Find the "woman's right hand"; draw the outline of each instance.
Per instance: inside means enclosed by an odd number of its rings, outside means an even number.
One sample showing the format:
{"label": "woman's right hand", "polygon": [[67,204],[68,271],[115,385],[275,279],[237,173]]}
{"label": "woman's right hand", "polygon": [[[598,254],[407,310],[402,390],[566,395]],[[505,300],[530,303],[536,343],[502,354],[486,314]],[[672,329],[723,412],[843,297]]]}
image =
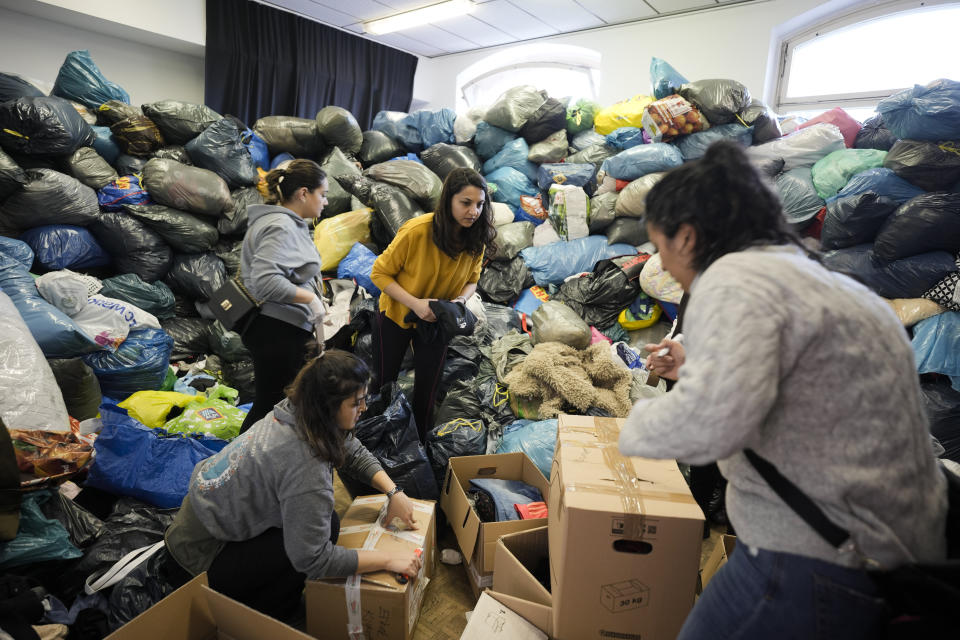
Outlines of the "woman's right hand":
{"label": "woman's right hand", "polygon": [[[657,344],[645,344],[644,349],[650,353],[645,363],[647,369],[662,378],[670,380],[677,380],[679,369],[685,361],[685,351],[682,343],[671,339],[666,338]],[[664,348],[669,348],[669,353],[663,357],[656,354]]]}
{"label": "woman's right hand", "polygon": [[393,573],[403,574],[411,578],[418,574],[422,564],[420,556],[411,550],[410,552],[400,552],[390,553],[386,566],[386,570]]}
{"label": "woman's right hand", "polygon": [[429,302],[435,299],[418,299],[411,308],[420,319],[427,322],[436,322],[436,317],[429,305]]}

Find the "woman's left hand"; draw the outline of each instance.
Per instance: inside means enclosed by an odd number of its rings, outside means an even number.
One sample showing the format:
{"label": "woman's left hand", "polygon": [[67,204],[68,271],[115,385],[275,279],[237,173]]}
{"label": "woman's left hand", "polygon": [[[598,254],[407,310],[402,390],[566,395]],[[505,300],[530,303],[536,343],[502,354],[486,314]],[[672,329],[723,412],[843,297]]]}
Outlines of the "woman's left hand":
{"label": "woman's left hand", "polygon": [[384,519],[383,526],[388,527],[393,523],[394,518],[398,518],[410,529],[418,529],[414,517],[414,510],[412,501],[402,491],[393,495],[389,500],[389,505]]}

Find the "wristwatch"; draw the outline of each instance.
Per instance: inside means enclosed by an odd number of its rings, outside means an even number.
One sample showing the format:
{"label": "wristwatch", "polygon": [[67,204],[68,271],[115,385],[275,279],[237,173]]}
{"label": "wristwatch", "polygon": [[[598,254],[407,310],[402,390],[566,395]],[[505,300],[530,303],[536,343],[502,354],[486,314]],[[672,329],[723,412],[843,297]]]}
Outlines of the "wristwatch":
{"label": "wristwatch", "polygon": [[398,493],[402,493],[403,492],[403,488],[399,485],[395,485],[395,487],[386,493],[386,497],[389,499],[391,498]]}

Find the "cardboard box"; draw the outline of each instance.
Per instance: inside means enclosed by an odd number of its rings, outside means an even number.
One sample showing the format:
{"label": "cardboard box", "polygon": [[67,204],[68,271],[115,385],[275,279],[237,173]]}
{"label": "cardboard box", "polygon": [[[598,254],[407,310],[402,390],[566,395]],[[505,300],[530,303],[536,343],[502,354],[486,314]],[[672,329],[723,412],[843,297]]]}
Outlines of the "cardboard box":
{"label": "cardboard box", "polygon": [[313,640],[311,637],[272,618],[256,611],[209,588],[206,573],[196,577],[107,637],[107,640],[243,640],[258,640],[265,638],[284,640]]}
{"label": "cardboard box", "polygon": [[623,420],[564,415],[560,416],[549,498],[549,556],[550,560],[553,634],[558,640],[598,640],[610,638],[653,640],[675,638],[693,604],[697,588],[704,517],[674,461],[628,458],[619,453],[617,442]]}
{"label": "cardboard box", "polygon": [[487,640],[491,638],[497,638],[501,640],[546,640],[547,636],[527,621],[504,605],[491,597],[484,595],[478,600],[477,606],[471,614],[467,625],[459,640]]}
{"label": "cardboard box", "polygon": [[705,588],[709,581],[726,562],[735,549],[736,543],[736,537],[724,534],[721,537],[716,546],[702,568],[701,575],[701,580],[702,588]]}
{"label": "cardboard box", "polygon": [[479,598],[482,592],[493,586],[493,572],[482,573],[476,568],[482,564],[475,557],[469,562],[464,562],[463,565],[467,575],[468,582],[472,590],[475,600]]}
{"label": "cardboard box", "polygon": [[307,633],[325,640],[350,639],[348,624],[361,625],[365,637],[389,640],[407,640],[412,637],[426,587],[435,572],[435,502],[414,500],[417,530],[391,532],[378,525],[388,501],[384,495],[357,497],[342,517],[338,544],[347,548],[392,551],[423,549],[423,565],[419,575],[411,578],[406,584],[400,584],[395,574],[384,571],[366,574],[355,580],[336,579],[306,582]]}
{"label": "cardboard box", "polygon": [[548,635],[552,637],[552,611],[553,599],[550,591],[541,584],[533,574],[534,570],[548,559],[548,527],[538,528],[504,536],[499,539],[496,549],[496,560],[497,570],[494,575],[494,583],[490,595]]}
{"label": "cardboard box", "polygon": [[483,523],[467,501],[467,493],[472,478],[496,478],[522,481],[539,489],[544,497],[544,501],[548,500],[549,483],[528,456],[522,452],[477,456],[455,457],[450,459],[441,496],[441,506],[456,536],[463,556],[470,559],[469,563],[475,566],[479,575],[494,573],[495,551],[498,538],[503,535],[546,525],[546,518]]}

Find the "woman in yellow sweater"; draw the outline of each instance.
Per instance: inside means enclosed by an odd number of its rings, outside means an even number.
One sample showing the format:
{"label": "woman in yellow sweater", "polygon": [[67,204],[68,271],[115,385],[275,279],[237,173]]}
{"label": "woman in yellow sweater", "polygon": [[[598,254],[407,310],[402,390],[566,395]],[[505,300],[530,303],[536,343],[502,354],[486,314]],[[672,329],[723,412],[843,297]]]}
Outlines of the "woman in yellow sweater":
{"label": "woman in yellow sweater", "polygon": [[[438,205],[434,213],[420,216],[404,224],[386,250],[377,258],[372,269],[371,280],[382,292],[379,305],[378,325],[373,332],[374,368],[382,385],[396,380],[407,348],[412,341],[415,359],[415,383],[413,407],[421,442],[431,428],[436,391],[446,357],[447,345],[440,340],[426,342],[415,329],[417,322],[436,322],[436,318],[429,305],[430,300],[450,300],[464,303],[475,291],[480,274],[485,249],[492,244],[496,234],[493,224],[489,193],[484,178],[473,169],[461,168],[451,172],[445,180]],[[417,316],[417,321],[406,319],[411,310]]]}

